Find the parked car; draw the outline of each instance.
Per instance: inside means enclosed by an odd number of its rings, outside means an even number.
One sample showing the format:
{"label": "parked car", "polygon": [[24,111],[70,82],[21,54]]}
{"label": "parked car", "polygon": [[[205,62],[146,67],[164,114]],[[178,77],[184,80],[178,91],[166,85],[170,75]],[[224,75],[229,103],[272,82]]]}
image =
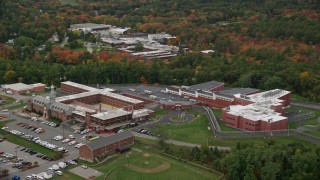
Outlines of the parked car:
{"label": "parked car", "polygon": [[61,142],[63,143],[67,143],[71,140],[67,138],[68,139],[65,139]]}
{"label": "parked car", "polygon": [[72,135],[67,136],[70,138],[68,139],[74,139],[76,138]]}
{"label": "parked car", "polygon": [[63,174],[63,172],[61,171],[55,171],[56,174],[62,176]]}
{"label": "parked car", "polygon": [[76,141],[71,141],[71,143],[70,141],[68,145],[70,146],[76,144]]}

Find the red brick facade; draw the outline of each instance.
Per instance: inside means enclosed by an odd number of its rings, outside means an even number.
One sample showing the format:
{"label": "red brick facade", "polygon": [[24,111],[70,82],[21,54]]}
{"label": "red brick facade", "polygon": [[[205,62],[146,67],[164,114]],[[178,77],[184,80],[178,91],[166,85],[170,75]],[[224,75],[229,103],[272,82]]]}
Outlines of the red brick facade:
{"label": "red brick facade", "polygon": [[222,119],[226,124],[228,126],[234,127],[240,129],[242,129],[248,131],[265,131],[280,130],[284,130],[288,128],[288,118],[284,117],[284,119],[279,121],[272,122],[268,122],[260,120],[253,120],[247,119],[241,116],[237,116],[230,114],[229,115],[225,109],[223,109],[222,112]]}
{"label": "red brick facade", "polygon": [[95,159],[96,158],[100,158],[104,157],[108,155],[111,155],[119,151],[124,147],[126,146],[130,146],[134,144],[134,137],[129,137],[131,138],[124,139],[114,143],[95,149],[91,149],[88,145],[84,145],[80,147],[79,154],[79,158],[85,160],[93,162]]}

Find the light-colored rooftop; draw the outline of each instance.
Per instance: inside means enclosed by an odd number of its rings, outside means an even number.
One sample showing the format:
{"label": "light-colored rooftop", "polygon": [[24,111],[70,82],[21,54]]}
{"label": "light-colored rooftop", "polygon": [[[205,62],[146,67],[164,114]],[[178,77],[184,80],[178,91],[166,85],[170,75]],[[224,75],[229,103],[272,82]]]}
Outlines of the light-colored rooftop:
{"label": "light-colored rooftop", "polygon": [[251,104],[246,106],[238,105],[229,106],[227,109],[228,110],[228,114],[231,114],[237,116],[241,116],[241,117],[255,121],[259,121],[259,120],[271,123],[274,122],[282,120],[287,119],[287,118],[278,113],[271,109],[263,107],[260,107],[253,104]]}
{"label": "light-colored rooftop", "polygon": [[45,84],[41,83],[37,83],[33,84],[31,84],[29,85],[33,87],[46,86]]}
{"label": "light-colored rooftop", "polygon": [[133,119],[146,116],[152,114],[154,111],[147,109],[141,109],[137,110],[134,110],[133,113]]}
{"label": "light-colored rooftop", "polygon": [[68,104],[72,107],[75,108],[75,111],[87,112],[92,113],[96,112],[96,110],[92,109],[77,105],[72,104]]}
{"label": "light-colored rooftop", "polygon": [[22,83],[17,83],[13,84],[5,85],[5,89],[11,89],[16,91],[31,90],[33,89],[33,86]]}
{"label": "light-colored rooftop", "polygon": [[281,97],[290,93],[289,91],[278,89],[273,89],[275,90],[266,91],[250,95],[246,96],[247,97],[249,98],[247,99],[253,102],[261,102],[273,99],[277,99]]}
{"label": "light-colored rooftop", "polygon": [[216,52],[213,50],[204,50],[200,52],[206,54]]}
{"label": "light-colored rooftop", "polygon": [[143,103],[143,101],[129,97],[122,95],[110,92],[109,90],[104,90],[104,89],[98,92],[101,92],[99,93],[106,96],[115,98],[116,99],[124,101],[135,104]]}
{"label": "light-colored rooftop", "polygon": [[110,92],[110,89],[108,88],[104,89],[98,90],[97,89],[94,91],[87,92],[76,94],[60,97],[56,98],[55,100],[58,102],[63,102],[63,101],[76,99],[84,97],[96,95],[100,94],[105,96],[112,97],[116,99],[120,100],[134,104],[144,103],[143,102],[143,101],[135,99],[129,97],[114,93]]}
{"label": "light-colored rooftop", "polygon": [[111,27],[111,25],[102,24],[88,23],[84,23],[80,24],[76,24],[70,25],[70,28],[73,29],[90,29],[92,30],[97,29],[106,28],[106,29]]}
{"label": "light-colored rooftop", "polygon": [[105,112],[99,113],[92,115],[91,116],[101,120],[107,120],[118,117],[126,115],[131,114],[131,112],[126,111],[122,109],[118,109],[114,110]]}
{"label": "light-colored rooftop", "polygon": [[73,82],[69,81],[64,81],[66,82],[62,82],[60,83],[64,84],[80,88],[87,91],[95,91],[98,89],[96,88],[90,87],[88,86]]}

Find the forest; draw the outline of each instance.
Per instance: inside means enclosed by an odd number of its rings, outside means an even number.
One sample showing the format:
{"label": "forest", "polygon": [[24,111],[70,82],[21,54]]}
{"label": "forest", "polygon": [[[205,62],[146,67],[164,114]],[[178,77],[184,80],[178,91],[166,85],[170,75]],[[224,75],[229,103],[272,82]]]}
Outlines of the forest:
{"label": "forest", "polygon": [[[31,83],[38,82],[57,85],[64,79],[86,84],[105,84],[136,83],[189,85],[212,80],[223,81],[230,87],[249,87],[262,89],[283,88],[313,101],[320,101],[320,31],[320,2],[316,0],[164,0],[133,0],[129,1],[121,0],[76,0],[65,2],[61,0],[1,0],[0,5],[0,84],[19,82]],[[167,60],[148,60],[113,50],[103,49],[90,53],[83,49],[83,42],[95,42],[99,41],[94,36],[74,33],[68,31],[70,24],[88,22],[109,24],[121,27],[130,27],[133,32],[141,32],[152,33],[167,32],[178,38],[170,44],[189,48],[189,53],[181,51],[178,56]],[[201,55],[200,50],[212,49],[216,52],[207,56]],[[59,46],[65,37],[69,37],[69,43],[64,47]],[[58,42],[53,42],[49,40],[55,34],[60,37]],[[12,38],[14,43],[8,43]],[[44,46],[44,50],[39,49]]]}
{"label": "forest", "polygon": [[282,144],[278,144],[271,140],[252,143],[238,143],[230,152],[226,151],[220,151],[216,148],[209,148],[205,146],[192,148],[190,151],[182,148],[178,149],[168,148],[164,151],[168,154],[174,155],[182,159],[207,166],[207,167],[212,168],[224,173],[227,179],[238,180],[244,179],[249,180],[261,179],[262,180],[289,179],[306,179],[310,180],[317,179],[320,175],[320,149],[310,149],[299,143]]}

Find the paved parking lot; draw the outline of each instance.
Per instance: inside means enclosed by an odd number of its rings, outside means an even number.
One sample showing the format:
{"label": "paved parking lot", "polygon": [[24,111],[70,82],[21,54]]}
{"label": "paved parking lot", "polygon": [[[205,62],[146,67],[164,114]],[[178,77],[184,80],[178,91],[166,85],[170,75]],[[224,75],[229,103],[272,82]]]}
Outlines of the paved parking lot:
{"label": "paved parking lot", "polygon": [[[38,162],[39,165],[43,164],[48,162],[48,161],[37,158],[36,155],[30,155],[30,154],[23,151],[19,151],[23,148],[19,146],[10,142],[4,141],[2,142],[0,142],[0,152],[9,153],[15,156],[15,154],[18,158],[22,158],[25,161],[32,162],[30,163]],[[12,168],[12,165],[15,163],[10,161],[6,163],[1,163],[0,161],[0,167],[4,168],[9,170],[9,173],[12,173],[20,171],[20,169],[16,168]]]}
{"label": "paved parking lot", "polygon": [[[65,137],[69,136],[71,134],[75,136],[76,137],[75,141],[84,143],[87,141],[80,138],[84,135],[76,134],[74,134],[74,133],[67,130],[63,130],[62,127],[53,127],[40,123],[32,121],[27,118],[24,118],[17,116],[11,114],[11,118],[13,118],[17,120],[7,124],[10,130],[14,129],[24,133],[32,135],[34,137],[40,137],[40,139],[56,145],[59,147],[64,147],[70,152],[68,152],[66,157],[62,159],[55,161],[47,161],[41,159],[36,157],[36,155],[31,156],[27,153],[25,153],[29,156],[28,158],[32,157],[36,158],[38,162],[46,161],[40,165],[42,166],[25,171],[17,172],[13,173],[9,172],[11,176],[14,175],[18,175],[22,177],[26,177],[28,175],[33,174],[37,174],[45,171],[54,164],[57,164],[58,162],[76,159],[78,157],[79,151],[78,149],[73,146],[69,146],[68,144],[64,144],[60,141],[56,141],[52,139],[54,137],[58,135],[63,135],[64,132]],[[21,122],[30,124],[31,125],[38,126],[44,129],[45,129],[45,133],[42,133],[38,134],[34,132],[29,129],[25,129],[16,124],[21,123]],[[19,157],[19,153],[23,153],[25,152],[17,151]],[[13,145],[13,149],[18,145]],[[15,152],[13,151],[14,152],[10,154],[14,154]],[[3,147],[2,145],[1,143],[1,147]],[[12,165],[11,163],[10,168]],[[29,142],[32,143],[34,142]]]}

